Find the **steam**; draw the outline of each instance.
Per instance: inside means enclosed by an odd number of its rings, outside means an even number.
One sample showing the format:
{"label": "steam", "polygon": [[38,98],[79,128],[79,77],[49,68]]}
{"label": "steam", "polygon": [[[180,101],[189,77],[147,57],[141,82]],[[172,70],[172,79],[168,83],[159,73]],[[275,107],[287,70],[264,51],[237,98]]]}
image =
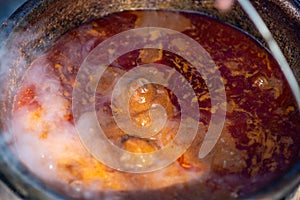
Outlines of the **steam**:
{"label": "steam", "polygon": [[[68,114],[66,109],[61,109],[67,106],[67,100],[59,95],[61,88],[60,81],[56,78],[48,74],[47,69],[51,64],[44,58],[35,61],[22,82],[22,88],[18,88],[20,81],[24,75],[24,69],[28,64],[21,50],[24,43],[37,39],[39,35],[30,31],[12,32],[0,46],[0,77],[1,129],[1,136],[0,141],[1,147],[6,148],[8,144],[19,159],[29,170],[42,179],[49,182],[53,181],[57,182],[59,179],[57,171],[57,160],[67,158],[71,153],[80,155],[80,152],[84,152],[73,126],[68,122],[62,119]],[[15,94],[20,90],[33,85],[37,87],[35,100],[42,106],[35,110],[29,105],[21,107],[14,112],[10,119],[10,107],[4,107],[11,104]],[[11,159],[5,158],[5,154],[1,153],[2,160],[14,161]],[[19,165],[19,161],[15,163],[7,163],[15,166]],[[72,145],[79,147],[73,151]],[[48,137],[44,140],[40,138]],[[3,109],[7,109],[6,113]]]}
{"label": "steam", "polygon": [[8,79],[9,73],[9,69],[12,63],[17,56],[17,54],[13,52],[11,52],[3,45],[1,45],[0,48],[0,93],[1,91],[0,97],[0,101],[2,102],[6,100],[5,94],[6,86]]}
{"label": "steam", "polygon": [[[110,169],[91,156],[81,143],[80,139],[74,126],[66,117],[70,114],[70,103],[62,94],[63,88],[58,77],[54,76],[49,69],[53,67],[51,62],[47,58],[47,53],[41,56],[33,62],[25,75],[20,69],[28,65],[20,49],[23,44],[19,42],[36,40],[40,36],[32,32],[25,32],[11,34],[8,41],[15,41],[7,46],[2,45],[0,51],[0,80],[2,84],[0,85],[1,93],[0,98],[1,102],[7,101],[6,91],[10,88],[13,95],[18,94],[33,86],[34,97],[27,104],[19,106],[17,101],[12,117],[9,121],[5,121],[7,128],[7,133],[4,134],[7,140],[22,163],[33,173],[46,182],[59,182],[65,185],[64,190],[69,192],[72,197],[77,198],[93,199],[95,197],[95,191],[114,190],[124,190],[132,191],[138,188],[143,190],[152,189],[158,189],[176,184],[182,184],[195,179],[201,179],[202,171],[193,171],[187,172],[176,162],[161,170],[146,174],[126,174]],[[11,85],[8,81],[9,76],[14,73],[22,78],[21,85]],[[102,105],[110,98],[111,92],[104,91],[103,96],[98,102]],[[104,125],[111,123],[106,119],[107,115],[100,110],[98,114]],[[145,16],[141,22],[142,26],[150,25],[149,16]],[[171,129],[178,126],[176,121],[170,121],[166,126]],[[121,199],[119,197],[109,193],[103,199]],[[190,26],[190,22],[183,18],[186,26]],[[169,18],[163,23],[168,24],[173,19]],[[168,141],[162,133],[158,136]],[[169,28],[180,29],[176,25]],[[121,77],[121,72],[115,76]],[[73,171],[68,168],[74,167]],[[96,173],[90,175],[91,171]],[[13,90],[11,86],[16,86]]]}
{"label": "steam", "polygon": [[[7,96],[7,91],[9,90],[14,93],[16,88],[10,81],[10,76],[12,76],[14,80],[13,84],[17,84],[17,80],[21,79],[24,73],[24,69],[28,66],[28,62],[26,59],[27,56],[30,56],[31,52],[28,51],[33,51],[37,54],[41,53],[37,49],[33,49],[27,50],[27,45],[33,41],[37,41],[41,37],[41,33],[35,32],[35,28],[28,25],[22,25],[28,28],[25,30],[20,30],[16,31],[12,30],[6,38],[1,36],[7,34],[7,30],[5,26],[0,27],[0,77],[0,102],[6,102],[8,97]],[[38,23],[43,24],[43,20]],[[14,23],[13,21],[9,23]]]}
{"label": "steam", "polygon": [[68,104],[66,100],[58,95],[61,87],[59,81],[53,78],[48,78],[45,72],[46,72],[45,66],[34,65],[25,78],[22,86],[26,88],[29,86],[34,85],[40,87],[36,87],[36,96],[33,100],[39,103],[40,107],[34,109],[29,105],[22,106],[13,114],[11,130],[15,138],[15,149],[20,159],[29,169],[33,171],[39,176],[47,180],[51,180],[57,178],[54,171],[56,167],[56,161],[65,156],[68,152],[69,145],[76,142],[74,130],[70,123],[61,122],[67,113],[66,114],[66,109],[62,109]]}
{"label": "steam", "polygon": [[[94,199],[98,194],[94,191],[117,190],[119,189],[131,191],[140,188],[145,190],[150,189],[158,189],[176,184],[182,184],[199,176],[203,172],[187,172],[176,162],[167,168],[148,174],[125,175],[119,171],[108,172],[111,170],[91,156],[81,143],[74,125],[65,118],[70,114],[70,103],[62,94],[63,88],[59,79],[51,73],[52,64],[47,58],[47,54],[44,54],[34,61],[22,79],[21,87],[17,88],[14,92],[18,95],[29,88],[33,88],[34,96],[26,105],[20,105],[16,102],[11,120],[7,121],[8,131],[6,135],[14,151],[21,162],[32,172],[46,182],[55,182],[64,184],[64,190],[75,198]],[[10,72],[9,67],[21,55],[3,48],[1,50],[1,77],[7,78]],[[105,103],[111,95],[110,90],[103,92],[103,97],[99,99],[100,104]],[[117,194],[108,193],[102,198],[107,199],[121,199]],[[104,113],[100,113],[99,119],[104,122],[104,125],[109,123]],[[89,172],[100,171],[83,180],[81,176],[89,176]],[[22,56],[18,64],[25,65],[25,61]],[[176,122],[172,122],[167,126],[176,127]],[[68,167],[75,167],[75,171],[70,172]],[[6,101],[7,96],[1,96],[1,100]],[[118,72],[114,77],[120,77],[121,72]],[[167,180],[166,177],[171,174],[172,178]],[[141,186],[141,181],[145,184]],[[4,87],[0,89],[8,89]]]}

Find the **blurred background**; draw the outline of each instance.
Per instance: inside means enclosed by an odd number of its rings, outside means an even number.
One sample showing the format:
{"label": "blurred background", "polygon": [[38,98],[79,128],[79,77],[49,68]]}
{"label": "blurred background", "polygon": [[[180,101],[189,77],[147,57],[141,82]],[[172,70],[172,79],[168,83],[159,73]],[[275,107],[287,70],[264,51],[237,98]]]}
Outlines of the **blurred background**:
{"label": "blurred background", "polygon": [[0,24],[1,24],[19,7],[27,0],[0,0]]}
{"label": "blurred background", "polygon": [[[0,0],[0,27],[4,21],[19,7],[27,0]],[[0,200],[16,200],[18,199],[4,184],[1,180],[1,175],[0,178]]]}

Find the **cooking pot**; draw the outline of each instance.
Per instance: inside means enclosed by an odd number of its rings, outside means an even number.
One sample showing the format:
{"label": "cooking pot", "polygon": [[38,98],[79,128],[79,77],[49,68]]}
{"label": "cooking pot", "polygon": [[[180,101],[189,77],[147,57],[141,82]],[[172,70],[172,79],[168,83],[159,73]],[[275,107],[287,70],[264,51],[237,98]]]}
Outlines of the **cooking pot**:
{"label": "cooking pot", "polygon": [[[76,1],[68,0],[63,1],[49,0],[30,0],[21,7],[5,22],[1,28],[0,34],[1,48],[9,51],[0,52],[1,61],[1,107],[0,120],[1,130],[0,151],[1,155],[0,160],[0,167],[1,179],[17,194],[22,198],[31,199],[63,199],[69,196],[63,194],[42,182],[27,170],[17,159],[14,154],[8,146],[11,138],[7,138],[7,122],[10,118],[15,90],[19,86],[23,76],[31,62],[43,52],[62,35],[73,28],[78,26],[84,23],[108,14],[125,10],[146,9],[189,10],[202,12],[233,25],[249,33],[259,40],[263,45],[267,46],[265,42],[251,21],[239,5],[236,3],[231,11],[224,13],[220,12],[214,8],[213,1],[207,0],[175,0],[171,1],[155,0],[126,0],[122,1],[114,0],[101,0]],[[253,0],[251,1],[269,28],[284,54],[298,82],[300,82],[300,9],[298,0]],[[291,193],[297,186],[300,182],[300,160],[283,175],[265,187],[253,194],[248,198],[267,199],[280,199]],[[136,191],[133,193],[128,193],[112,194],[112,196],[121,197],[125,199],[139,199],[147,196],[147,191]],[[172,188],[167,188],[162,191],[150,191],[153,198],[160,199],[172,192]]]}

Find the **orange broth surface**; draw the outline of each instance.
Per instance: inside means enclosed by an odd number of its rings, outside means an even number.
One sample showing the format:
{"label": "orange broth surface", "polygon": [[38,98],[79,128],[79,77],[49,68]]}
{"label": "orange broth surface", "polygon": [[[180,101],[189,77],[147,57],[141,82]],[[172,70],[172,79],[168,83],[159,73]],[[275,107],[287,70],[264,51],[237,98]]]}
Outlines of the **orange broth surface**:
{"label": "orange broth surface", "polygon": [[[115,13],[82,25],[64,34],[45,53],[34,60],[25,76],[16,96],[13,114],[14,120],[14,147],[24,165],[43,180],[73,198],[90,199],[103,197],[101,193],[109,191],[113,199],[138,199],[138,191],[142,193],[139,197],[145,199],[220,199],[244,197],[264,186],[287,170],[298,159],[300,143],[299,113],[292,93],[277,63],[267,50],[251,37],[237,29],[204,15],[197,13],[165,11],[144,11],[140,10]],[[118,33],[138,27],[164,27],[183,33],[198,42],[210,55],[220,72],[225,86],[227,105],[225,126],[219,139],[212,151],[203,159],[198,159],[198,153],[208,128],[213,110],[207,85],[199,73],[194,73],[193,66],[183,58],[173,53],[158,49],[140,49],[129,52],[114,60],[106,70],[97,87],[95,107],[99,122],[108,139],[120,148],[131,152],[142,153],[151,152],[164,147],[175,137],[180,121],[180,106],[176,97],[170,90],[162,86],[150,83],[137,89],[130,98],[129,109],[132,122],[139,126],[147,126],[151,121],[148,111],[153,104],[160,104],[165,108],[167,115],[167,122],[162,130],[151,138],[141,138],[128,135],[117,126],[113,118],[110,97],[114,85],[123,74],[141,64],[158,63],[174,68],[190,82],[196,94],[200,114],[199,127],[196,138],[186,152],[169,166],[153,172],[136,174],[123,172],[110,168],[96,159],[84,148],[75,129],[72,111],[72,91],[77,73],[81,64],[90,52],[103,41]],[[88,97],[82,95],[82,105],[91,103]],[[138,79],[131,84],[138,84],[146,80]],[[177,88],[184,93],[185,89],[178,83]],[[91,80],[87,77],[86,88]]]}

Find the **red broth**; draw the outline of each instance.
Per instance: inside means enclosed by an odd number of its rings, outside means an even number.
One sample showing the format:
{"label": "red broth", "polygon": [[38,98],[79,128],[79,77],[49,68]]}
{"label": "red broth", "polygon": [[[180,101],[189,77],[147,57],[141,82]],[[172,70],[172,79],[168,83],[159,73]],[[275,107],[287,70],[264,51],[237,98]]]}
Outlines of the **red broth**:
{"label": "red broth", "polygon": [[[127,11],[109,15],[78,27],[68,32],[53,44],[49,50],[33,61],[15,98],[14,113],[14,147],[20,159],[30,170],[47,183],[57,187],[71,197],[89,199],[104,197],[98,194],[107,191],[115,199],[114,193],[123,192],[123,199],[137,198],[150,199],[156,198],[165,199],[219,199],[244,197],[266,185],[286,171],[298,158],[300,143],[300,119],[295,100],[285,78],[271,54],[259,43],[247,34],[231,26],[199,13],[164,11]],[[162,131],[151,138],[141,138],[128,135],[119,128],[113,120],[110,96],[114,85],[123,74],[141,64],[154,63],[164,64],[177,70],[190,82],[196,94],[200,112],[199,129],[195,139],[187,151],[174,162],[165,168],[150,173],[126,173],[110,168],[96,159],[84,148],[75,129],[72,108],[72,92],[78,70],[84,60],[93,49],[103,41],[118,33],[135,28],[148,26],[168,28],[183,33],[198,42],[210,55],[220,72],[225,88],[227,101],[226,120],[221,136],[212,151],[203,159],[198,159],[198,153],[208,128],[213,110],[209,93],[205,80],[199,73],[194,73],[194,68],[182,57],[174,53],[158,49],[139,49],[131,51],[114,60],[106,70],[97,87],[95,107],[99,121],[106,135],[115,145],[128,151],[139,153],[151,152],[161,148],[173,139],[180,123],[181,109],[177,98],[168,88],[155,84],[148,84],[135,91],[129,102],[130,114],[134,123],[140,126],[147,126],[151,121],[147,112],[154,103],[165,106],[168,121]],[[82,104],[90,103],[89,98],[83,95]],[[175,83],[181,91],[185,92],[180,83]],[[87,78],[86,86],[92,80]],[[142,192],[140,197],[137,191]]]}

